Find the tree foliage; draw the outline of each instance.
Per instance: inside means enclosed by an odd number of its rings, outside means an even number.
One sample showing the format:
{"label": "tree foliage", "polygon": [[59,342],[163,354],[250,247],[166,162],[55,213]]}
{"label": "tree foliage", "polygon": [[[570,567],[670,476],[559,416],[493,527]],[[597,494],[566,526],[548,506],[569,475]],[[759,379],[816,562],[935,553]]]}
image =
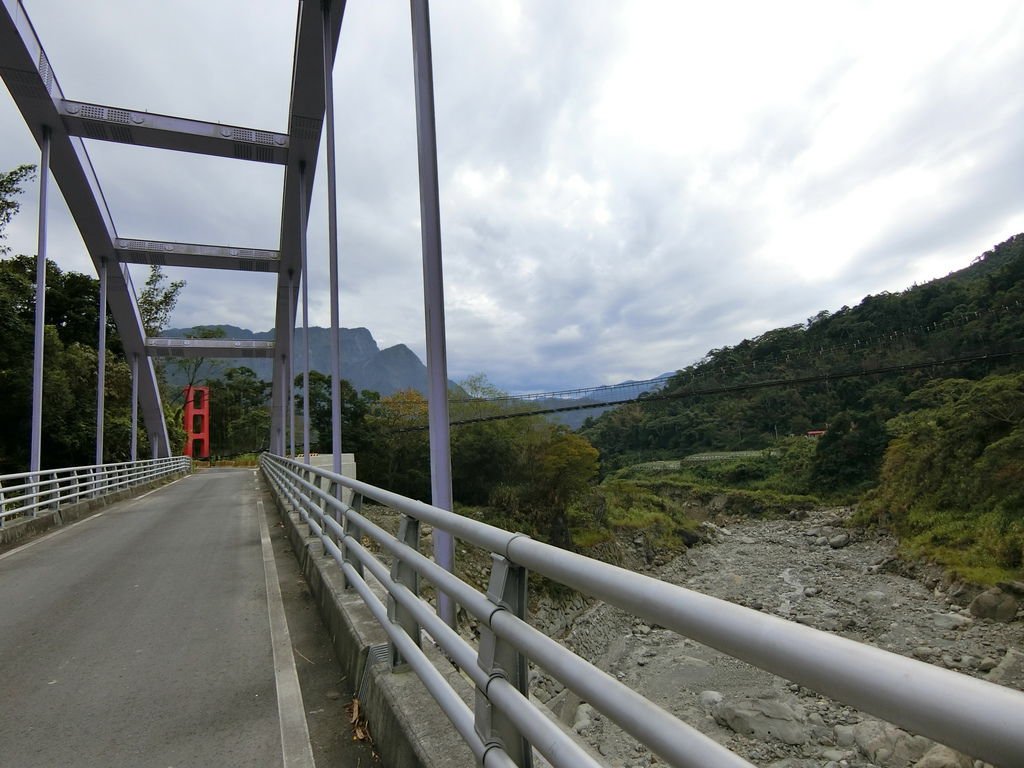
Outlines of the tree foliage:
{"label": "tree foliage", "polygon": [[253,370],[245,366],[226,368],[219,377],[204,381],[210,388],[210,443],[211,457],[231,457],[243,454],[258,452],[267,448],[270,434],[270,385],[259,379]]}
{"label": "tree foliage", "polygon": [[37,168],[33,165],[25,164],[5,173],[0,173],[0,256],[9,253],[10,248],[1,244],[6,237],[6,228],[20,209],[20,202],[19,197],[23,191],[22,185],[33,178]]}
{"label": "tree foliage", "polygon": [[167,327],[171,315],[176,305],[181,291],[186,285],[184,280],[170,281],[159,266],[151,266],[143,291],[138,297],[138,304],[142,320],[143,327],[148,337],[157,337]]}
{"label": "tree foliage", "polygon": [[[71,271],[63,271],[49,259],[46,264],[42,449],[42,462],[45,467],[71,466],[92,463],[95,458],[95,438],[99,286],[96,278]],[[20,255],[0,259],[0,333],[5,341],[0,347],[0,383],[5,395],[0,401],[0,416],[6,428],[0,433],[0,473],[27,469],[30,436],[36,268],[35,256]],[[121,460],[130,456],[130,372],[127,362],[118,355],[123,351],[115,326],[107,316],[104,460]],[[10,252],[2,243],[7,227],[19,209],[23,184],[32,178],[35,166],[23,165],[0,176],[0,256]],[[155,308],[146,331],[157,329],[152,323],[167,319],[181,286],[180,282],[164,286],[158,269],[151,272],[146,298]],[[145,432],[140,436],[140,456],[149,452]],[[172,436],[181,433],[169,425]]]}
{"label": "tree foliage", "polygon": [[909,551],[934,559],[974,580],[991,582],[1003,576],[1019,577],[1024,566],[1024,373],[988,376],[978,381],[959,379],[932,382],[908,399],[908,411],[888,422],[894,437],[885,455],[879,486],[864,505],[869,515],[877,521],[893,526]]}
{"label": "tree foliage", "polygon": [[[98,280],[79,273],[62,271],[53,262],[47,261],[47,292],[43,389],[42,460],[45,467],[71,466],[94,463],[95,455],[98,310]],[[35,257],[18,256],[0,260],[0,329],[5,343],[0,346],[0,385],[6,395],[0,399],[0,416],[6,428],[0,433],[0,471],[18,471],[27,468],[31,425],[32,374],[35,298]],[[130,456],[130,375],[126,361],[116,355],[121,346],[112,324],[108,326],[108,343],[112,354],[107,355],[104,447],[106,460],[120,460]],[[140,443],[144,455],[147,448],[144,434]]]}

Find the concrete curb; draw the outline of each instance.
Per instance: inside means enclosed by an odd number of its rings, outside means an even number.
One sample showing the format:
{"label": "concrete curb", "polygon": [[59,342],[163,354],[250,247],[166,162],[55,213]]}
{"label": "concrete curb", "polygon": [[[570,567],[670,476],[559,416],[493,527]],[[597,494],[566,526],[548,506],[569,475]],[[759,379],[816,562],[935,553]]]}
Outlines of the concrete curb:
{"label": "concrete curb", "polygon": [[[321,542],[309,534],[309,528],[297,513],[289,510],[265,484],[264,489],[275,504],[323,621],[328,630],[346,682],[356,691],[376,750],[380,754],[382,763],[390,768],[463,768],[477,763],[471,752],[414,672],[391,672],[390,655],[381,653],[387,644],[386,634],[355,592],[345,589],[342,573],[332,558],[324,555]],[[437,650],[425,644],[427,655],[471,708],[474,688]]]}
{"label": "concrete curb", "polygon": [[176,472],[147,483],[143,483],[102,497],[64,506],[57,510],[48,511],[31,518],[19,518],[7,521],[0,529],[0,552],[38,536],[53,528],[58,528],[89,517],[115,503],[135,496],[147,490],[161,486],[188,474],[184,472]]}

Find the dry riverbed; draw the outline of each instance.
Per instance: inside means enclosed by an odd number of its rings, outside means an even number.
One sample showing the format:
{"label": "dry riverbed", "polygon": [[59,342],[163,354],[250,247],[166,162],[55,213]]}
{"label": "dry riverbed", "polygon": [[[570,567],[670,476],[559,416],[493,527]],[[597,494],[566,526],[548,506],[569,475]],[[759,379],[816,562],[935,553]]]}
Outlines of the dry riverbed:
{"label": "dry riverbed", "polygon": [[[654,562],[647,571],[658,578],[898,653],[1024,691],[1024,624],[1019,617],[1007,621],[980,617],[974,614],[996,611],[1002,620],[1014,615],[1021,596],[1010,590],[970,606],[974,593],[933,573],[908,571],[894,556],[894,541],[883,534],[845,529],[846,509],[814,511],[802,519],[765,521],[731,520],[708,527],[712,540],[666,563]],[[533,620],[595,664],[758,766],[774,768],[974,768],[983,765],[822,696],[663,629],[652,627],[603,604],[588,604],[577,598],[556,606],[544,601]],[[630,768],[657,765],[657,759],[567,690],[541,672],[534,672],[533,692],[614,766]],[[636,537],[633,555],[640,563],[652,556],[642,536]]]}

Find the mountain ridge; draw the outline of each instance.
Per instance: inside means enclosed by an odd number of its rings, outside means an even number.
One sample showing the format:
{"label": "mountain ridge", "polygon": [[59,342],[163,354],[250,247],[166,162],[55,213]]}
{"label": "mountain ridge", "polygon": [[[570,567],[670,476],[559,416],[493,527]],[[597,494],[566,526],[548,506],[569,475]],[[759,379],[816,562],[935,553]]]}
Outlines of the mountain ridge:
{"label": "mountain ridge", "polygon": [[[341,374],[357,391],[370,390],[386,396],[405,389],[413,389],[425,395],[427,390],[427,367],[406,344],[398,344],[382,349],[366,327],[340,328]],[[275,330],[255,331],[228,324],[210,324],[167,329],[160,335],[171,338],[186,338],[207,330],[222,330],[225,338],[247,340],[274,340]],[[310,369],[329,375],[331,367],[330,328],[311,327],[309,331]],[[253,370],[261,380],[270,381],[272,377],[271,361],[267,359],[253,359],[242,361],[232,361],[228,364],[245,365]],[[215,377],[223,361],[204,361],[195,378],[196,382]],[[173,386],[182,386],[187,383],[184,372],[170,365],[167,370],[168,382]],[[299,360],[304,353],[303,329],[296,329],[293,345]],[[451,387],[457,386],[449,381]]]}

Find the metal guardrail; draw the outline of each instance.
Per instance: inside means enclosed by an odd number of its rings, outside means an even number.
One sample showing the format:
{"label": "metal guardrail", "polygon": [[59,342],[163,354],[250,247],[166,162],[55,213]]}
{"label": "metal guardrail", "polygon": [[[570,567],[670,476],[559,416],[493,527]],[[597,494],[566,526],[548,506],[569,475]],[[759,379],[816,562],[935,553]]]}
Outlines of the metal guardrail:
{"label": "metal guardrail", "polygon": [[[1024,693],[869,646],[572,553],[366,484],[282,457],[263,454],[260,465],[279,498],[299,514],[342,570],[347,586],[357,591],[391,638],[393,664],[407,663],[419,676],[483,766],[531,766],[531,745],[555,766],[594,766],[601,765],[528,700],[529,661],[538,665],[669,764],[691,768],[745,766],[749,763],[532,627],[526,621],[527,569],[751,664],[997,766],[1024,765]],[[493,565],[486,596],[418,552],[421,522],[446,531],[462,541],[492,552]],[[482,625],[479,647],[474,647],[442,622],[418,593],[420,576],[447,593]],[[421,626],[477,686],[475,709],[472,713],[421,651]],[[398,536],[391,535],[360,513],[364,496],[402,513]],[[387,606],[376,596],[363,576],[368,570],[387,592]],[[370,553],[360,542],[366,536],[391,558],[390,565]],[[339,501],[344,487],[354,494],[351,505]]]}
{"label": "metal guardrail", "polygon": [[179,472],[190,472],[192,464],[190,457],[179,456],[148,460],[46,470],[4,475],[0,476],[0,527],[14,517],[34,517],[43,512],[58,510],[61,506],[97,498]]}

